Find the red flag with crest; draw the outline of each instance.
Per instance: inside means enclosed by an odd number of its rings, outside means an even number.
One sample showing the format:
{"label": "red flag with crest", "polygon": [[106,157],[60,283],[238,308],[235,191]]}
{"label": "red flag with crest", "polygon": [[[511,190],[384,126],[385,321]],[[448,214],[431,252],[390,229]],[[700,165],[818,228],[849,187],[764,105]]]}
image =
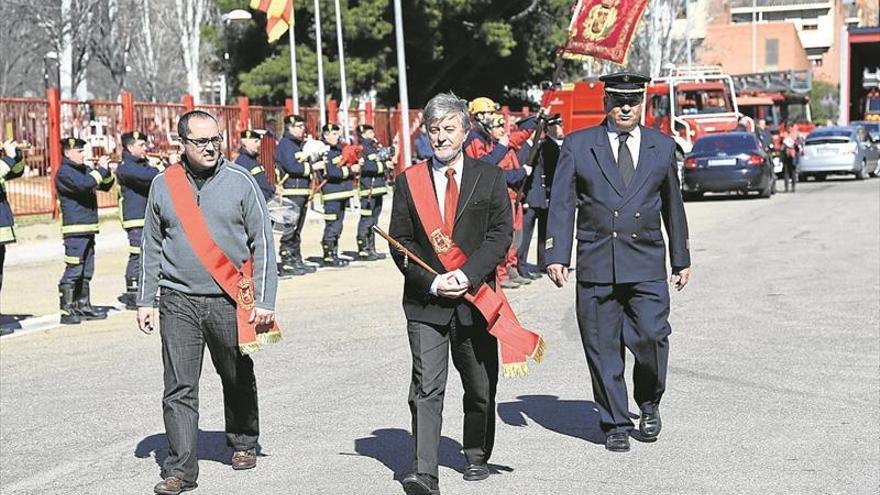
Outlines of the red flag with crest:
{"label": "red flag with crest", "polygon": [[625,64],[632,38],[649,0],[579,0],[575,6],[568,33],[568,38],[560,53],[561,58],[582,60],[589,57],[606,60],[619,64]]}

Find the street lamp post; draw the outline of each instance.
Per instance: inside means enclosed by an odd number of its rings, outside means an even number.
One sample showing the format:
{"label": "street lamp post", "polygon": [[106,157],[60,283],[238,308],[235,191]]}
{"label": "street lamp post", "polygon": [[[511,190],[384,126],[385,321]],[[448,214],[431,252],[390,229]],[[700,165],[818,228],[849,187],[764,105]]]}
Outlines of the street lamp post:
{"label": "street lamp post", "polygon": [[221,15],[221,19],[223,23],[224,50],[223,59],[222,77],[220,91],[220,105],[226,105],[228,89],[228,81],[230,77],[229,37],[227,31],[231,22],[237,22],[248,21],[252,19],[251,13],[243,9],[235,9],[227,13]]}

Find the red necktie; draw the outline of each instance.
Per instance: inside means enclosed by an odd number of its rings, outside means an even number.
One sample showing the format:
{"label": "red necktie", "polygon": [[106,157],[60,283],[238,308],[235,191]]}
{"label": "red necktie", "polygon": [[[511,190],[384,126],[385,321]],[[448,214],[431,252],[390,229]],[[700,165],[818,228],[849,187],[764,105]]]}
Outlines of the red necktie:
{"label": "red necktie", "polygon": [[444,223],[448,233],[451,235],[453,228],[459,195],[457,183],[454,176],[456,172],[455,169],[450,166],[446,171],[447,183],[445,195],[444,212]]}

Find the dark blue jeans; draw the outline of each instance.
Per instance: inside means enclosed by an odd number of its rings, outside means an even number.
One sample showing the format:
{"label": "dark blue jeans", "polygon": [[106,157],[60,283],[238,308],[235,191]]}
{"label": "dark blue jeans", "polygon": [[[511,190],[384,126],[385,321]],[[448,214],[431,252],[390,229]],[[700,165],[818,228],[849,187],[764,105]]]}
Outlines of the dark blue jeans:
{"label": "dark blue jeans", "polygon": [[259,433],[257,391],[252,359],[240,352],[237,341],[236,313],[234,303],[225,296],[194,296],[163,288],[161,294],[159,308],[164,370],[163,416],[169,444],[169,453],[162,470],[162,477],[175,476],[186,481],[196,481],[198,474],[197,452],[198,436],[198,389],[205,347],[207,346],[214,366],[222,381],[225,410],[225,431],[228,445],[236,450],[256,449]]}

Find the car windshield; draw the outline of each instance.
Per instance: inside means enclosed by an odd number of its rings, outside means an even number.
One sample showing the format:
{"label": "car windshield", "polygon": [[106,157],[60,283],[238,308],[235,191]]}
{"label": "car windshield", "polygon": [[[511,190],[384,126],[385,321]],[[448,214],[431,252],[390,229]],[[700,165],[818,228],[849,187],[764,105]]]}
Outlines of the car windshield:
{"label": "car windshield", "polygon": [[697,140],[692,152],[703,154],[716,152],[722,152],[729,155],[734,154],[750,152],[757,150],[757,144],[754,136],[747,133],[733,133],[729,134],[725,134],[706,136]]}
{"label": "car windshield", "polygon": [[727,93],[723,90],[707,89],[699,90],[681,90],[676,92],[676,110],[678,114],[683,115],[707,114],[731,112],[733,108],[729,102]]}

